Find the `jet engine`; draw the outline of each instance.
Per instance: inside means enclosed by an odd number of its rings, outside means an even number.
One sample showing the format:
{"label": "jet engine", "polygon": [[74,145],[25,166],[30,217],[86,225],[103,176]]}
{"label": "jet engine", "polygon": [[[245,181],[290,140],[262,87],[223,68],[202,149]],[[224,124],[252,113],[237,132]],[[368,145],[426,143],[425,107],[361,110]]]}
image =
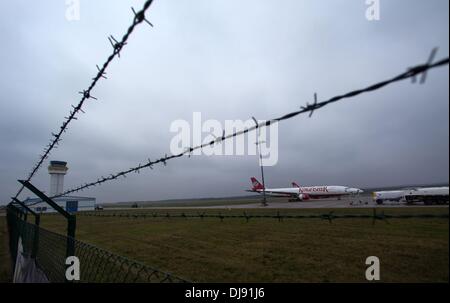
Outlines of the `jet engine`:
{"label": "jet engine", "polygon": [[298,195],[298,199],[301,201],[308,200],[310,199],[309,195],[304,193],[299,193]]}

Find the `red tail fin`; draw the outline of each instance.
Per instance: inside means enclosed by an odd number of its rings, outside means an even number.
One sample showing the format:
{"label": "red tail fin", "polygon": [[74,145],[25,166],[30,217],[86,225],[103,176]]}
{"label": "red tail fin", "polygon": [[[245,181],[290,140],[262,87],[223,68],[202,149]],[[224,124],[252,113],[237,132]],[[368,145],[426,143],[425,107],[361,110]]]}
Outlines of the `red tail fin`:
{"label": "red tail fin", "polygon": [[292,186],[297,188],[301,188],[300,187],[296,182],[292,182]]}
{"label": "red tail fin", "polygon": [[251,178],[252,185],[252,187],[253,185],[252,190],[260,190],[264,188],[262,184],[254,177]]}

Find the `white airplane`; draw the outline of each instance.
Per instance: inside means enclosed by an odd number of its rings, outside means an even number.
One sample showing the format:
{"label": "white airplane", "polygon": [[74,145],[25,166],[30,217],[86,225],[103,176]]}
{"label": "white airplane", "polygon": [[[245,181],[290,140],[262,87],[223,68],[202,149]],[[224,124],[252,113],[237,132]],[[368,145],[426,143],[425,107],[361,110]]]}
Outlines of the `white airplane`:
{"label": "white airplane", "polygon": [[386,191],[378,191],[372,193],[372,197],[375,202],[380,205],[385,201],[395,201],[399,202],[403,200],[410,204],[417,202],[423,202],[427,205],[436,204],[448,204],[449,198],[449,187],[424,187],[422,188],[415,188],[398,190]]}
{"label": "white airplane", "polygon": [[[294,182],[292,182],[293,187],[287,188],[266,188],[264,191],[267,195],[275,197],[288,197],[296,201],[301,201],[313,199],[318,199],[335,197],[338,198],[348,195],[358,195],[364,192],[363,190],[356,188],[352,188],[344,186],[309,186],[307,187],[299,186]],[[253,186],[251,190],[247,190],[250,192],[263,193],[264,186],[254,177],[251,177],[252,186]]]}

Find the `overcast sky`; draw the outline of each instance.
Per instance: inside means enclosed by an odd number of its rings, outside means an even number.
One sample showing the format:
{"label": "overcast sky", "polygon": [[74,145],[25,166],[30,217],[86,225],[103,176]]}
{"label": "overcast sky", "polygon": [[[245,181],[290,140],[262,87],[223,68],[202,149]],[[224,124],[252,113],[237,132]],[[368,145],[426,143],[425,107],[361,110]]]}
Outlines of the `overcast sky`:
{"label": "overcast sky", "polygon": [[[311,100],[315,91],[321,100],[394,76],[413,65],[425,62],[432,48],[439,46],[438,58],[448,57],[449,39],[449,2],[445,0],[381,0],[380,20],[369,22],[365,16],[367,6],[364,0],[283,0],[279,1],[247,0],[155,0],[147,15],[155,28],[142,24],[135,31],[118,59],[108,69],[108,80],[100,81],[92,94],[100,100],[87,102],[84,114],[71,124],[59,148],[52,152],[50,160],[67,160],[69,169],[65,179],[65,189],[77,185],[170,153],[170,124],[177,119],[192,121],[193,111],[201,112],[204,120],[248,119],[252,116],[267,119],[295,110]],[[367,187],[442,182],[449,181],[449,67],[443,67],[429,72],[426,84],[420,85],[405,81],[375,92],[323,108],[309,118],[301,116],[279,124],[279,160],[276,166],[265,168],[267,186],[287,186],[293,181],[306,185],[328,184]],[[96,72],[95,64],[102,64],[112,51],[106,36],[122,37],[132,20],[131,6],[142,8],[143,0],[80,0],[80,20],[70,22],[65,18],[67,7],[64,0],[0,1],[2,44],[0,48],[1,92],[0,115],[0,201],[5,204],[18,188],[17,179],[25,178],[50,138],[50,133],[58,130],[71,105],[79,101],[78,91],[87,88]],[[94,196],[100,202],[242,195],[250,185],[249,177],[260,175],[256,156],[195,156],[173,160],[165,167],[161,166],[85,191],[81,195]],[[50,190],[47,162],[31,182],[44,191]],[[27,191],[21,197],[32,196]]]}

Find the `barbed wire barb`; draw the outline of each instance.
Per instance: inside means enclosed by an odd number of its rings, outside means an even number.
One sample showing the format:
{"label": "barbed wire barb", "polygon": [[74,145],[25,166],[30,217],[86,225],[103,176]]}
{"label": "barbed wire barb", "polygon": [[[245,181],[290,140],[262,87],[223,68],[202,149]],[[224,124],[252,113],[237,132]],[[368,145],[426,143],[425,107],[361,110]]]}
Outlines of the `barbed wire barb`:
{"label": "barbed wire barb", "polygon": [[142,11],[138,13],[137,13],[133,7],[131,7],[131,9],[135,16],[135,21],[136,23],[140,23],[140,22],[144,21],[149,25],[152,27],[154,27],[152,23],[145,18],[145,13]]}
{"label": "barbed wire barb", "polygon": [[438,49],[438,47],[434,47],[431,51],[428,58],[427,63],[423,65],[419,65],[415,67],[410,68],[409,71],[413,73],[415,73],[411,78],[412,83],[416,83],[417,81],[417,75],[422,74],[421,81],[420,79],[420,84],[424,84],[426,80],[428,68],[427,70],[425,67],[431,65],[437,53]]}
{"label": "barbed wire barb", "polygon": [[[96,67],[98,71],[97,77],[102,77],[100,78],[109,79],[105,76],[106,74],[106,72],[101,69],[100,68],[97,64]],[[95,80],[95,78],[92,79]]]}

